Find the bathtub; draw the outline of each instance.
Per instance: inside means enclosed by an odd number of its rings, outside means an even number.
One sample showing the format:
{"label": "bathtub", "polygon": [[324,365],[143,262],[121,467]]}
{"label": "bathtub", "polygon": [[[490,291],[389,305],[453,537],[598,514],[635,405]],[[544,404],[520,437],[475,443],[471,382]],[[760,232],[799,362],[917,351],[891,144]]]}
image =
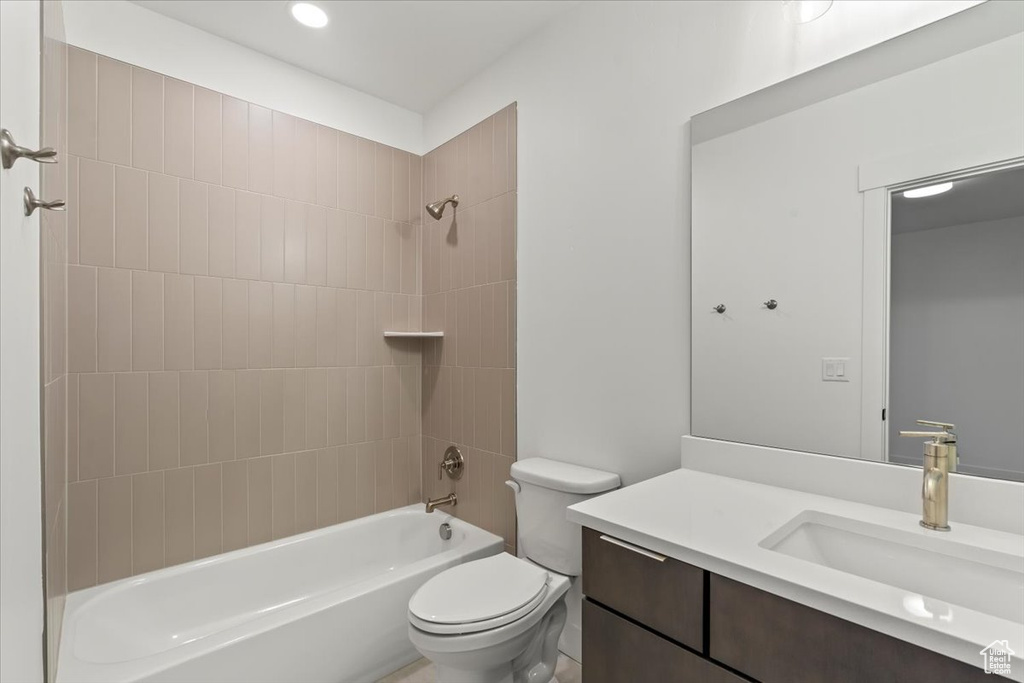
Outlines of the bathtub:
{"label": "bathtub", "polygon": [[[503,551],[503,539],[443,513],[424,514],[422,505],[415,505],[72,593],[67,598],[56,678],[58,683],[173,682],[316,682],[345,683],[375,680],[415,660],[419,656],[408,640],[407,602],[418,587],[445,568]],[[441,540],[438,530],[447,521],[454,531],[450,540]]]}

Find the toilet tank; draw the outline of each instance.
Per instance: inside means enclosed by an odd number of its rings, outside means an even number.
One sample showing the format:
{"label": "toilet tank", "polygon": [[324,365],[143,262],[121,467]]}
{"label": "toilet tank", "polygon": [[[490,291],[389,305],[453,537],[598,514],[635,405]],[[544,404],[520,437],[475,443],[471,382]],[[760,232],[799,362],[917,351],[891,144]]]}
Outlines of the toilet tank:
{"label": "toilet tank", "polygon": [[567,507],[618,487],[621,482],[617,474],[543,458],[529,458],[512,463],[511,475],[515,483],[519,542],[524,556],[546,568],[568,576],[579,576],[582,567],[581,530],[579,525],[566,519]]}

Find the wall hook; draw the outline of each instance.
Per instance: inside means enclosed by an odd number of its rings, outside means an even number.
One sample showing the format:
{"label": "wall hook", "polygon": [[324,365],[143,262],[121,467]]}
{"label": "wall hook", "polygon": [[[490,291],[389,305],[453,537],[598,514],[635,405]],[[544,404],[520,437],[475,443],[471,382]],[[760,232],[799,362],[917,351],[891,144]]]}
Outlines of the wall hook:
{"label": "wall hook", "polygon": [[726,310],[726,306],[723,304],[719,304],[713,308],[714,311],[720,314],[723,314]]}
{"label": "wall hook", "polygon": [[778,307],[778,302],[774,299],[770,299],[762,304],[769,310],[774,310]]}

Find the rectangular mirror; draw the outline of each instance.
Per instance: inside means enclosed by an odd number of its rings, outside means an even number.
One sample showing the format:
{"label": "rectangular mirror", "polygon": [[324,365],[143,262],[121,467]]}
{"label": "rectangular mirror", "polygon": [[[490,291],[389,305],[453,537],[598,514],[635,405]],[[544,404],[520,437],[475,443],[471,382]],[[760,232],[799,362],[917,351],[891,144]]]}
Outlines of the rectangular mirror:
{"label": "rectangular mirror", "polygon": [[[833,455],[920,465],[923,440],[897,438],[898,430],[923,429],[916,419],[953,423],[960,440],[960,472],[1024,481],[1024,165],[1024,3],[989,2],[698,115],[692,121],[692,433],[697,436]],[[946,192],[915,198],[914,190],[952,183]]]}

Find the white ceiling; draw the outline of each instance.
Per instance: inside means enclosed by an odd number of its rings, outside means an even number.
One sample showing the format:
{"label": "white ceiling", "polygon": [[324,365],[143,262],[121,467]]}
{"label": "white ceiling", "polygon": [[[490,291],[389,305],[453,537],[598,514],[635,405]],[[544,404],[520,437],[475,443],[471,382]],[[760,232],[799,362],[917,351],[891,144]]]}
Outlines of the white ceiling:
{"label": "white ceiling", "polygon": [[944,193],[928,197],[907,199],[900,193],[894,194],[892,200],[892,232],[896,234],[1007,218],[1024,215],[1024,166],[978,175],[955,181],[952,189]]}
{"label": "white ceiling", "polygon": [[329,14],[330,23],[323,30],[304,27],[291,18],[288,0],[131,0],[138,5],[408,109],[423,113],[525,38],[576,2],[521,0],[464,1],[357,1],[313,0]]}

